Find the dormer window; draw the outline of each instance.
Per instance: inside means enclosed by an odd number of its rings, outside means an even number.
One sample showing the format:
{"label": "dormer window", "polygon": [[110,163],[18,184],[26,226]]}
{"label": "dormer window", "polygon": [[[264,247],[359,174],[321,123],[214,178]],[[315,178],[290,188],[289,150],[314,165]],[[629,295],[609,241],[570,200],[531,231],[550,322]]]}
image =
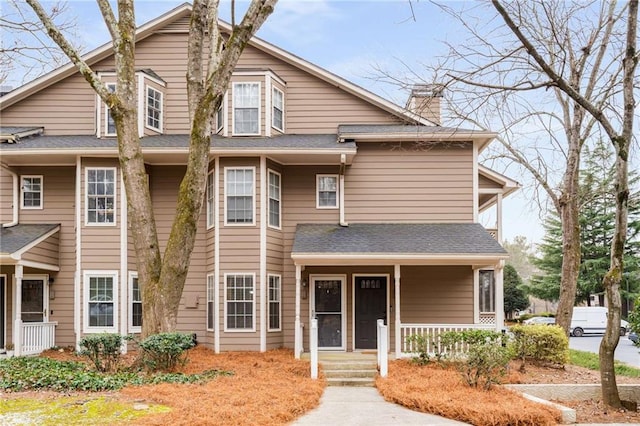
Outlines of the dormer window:
{"label": "dormer window", "polygon": [[[111,114],[110,108],[106,108],[105,113],[105,127],[104,131],[106,136],[116,136],[116,129],[115,122]],[[110,93],[114,93],[116,89],[116,84],[112,83],[109,83],[105,85],[107,89]]]}
{"label": "dormer window", "polygon": [[251,82],[247,83],[233,83],[233,135],[258,135],[260,132],[260,83],[256,82]]}
{"label": "dormer window", "polygon": [[280,90],[274,86],[272,97],[272,127],[281,132],[284,132],[284,93]]}
{"label": "dormer window", "polygon": [[162,92],[155,89],[153,87],[147,86],[146,107],[146,126],[161,133],[162,129]]}

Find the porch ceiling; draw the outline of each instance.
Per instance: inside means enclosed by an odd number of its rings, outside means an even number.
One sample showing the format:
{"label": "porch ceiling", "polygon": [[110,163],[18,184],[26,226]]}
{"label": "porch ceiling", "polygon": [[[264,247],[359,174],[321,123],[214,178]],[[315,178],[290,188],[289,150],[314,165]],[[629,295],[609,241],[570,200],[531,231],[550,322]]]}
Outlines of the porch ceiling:
{"label": "porch ceiling", "polygon": [[421,265],[473,265],[481,266],[494,264],[507,258],[508,254],[492,236],[479,224],[466,223],[406,224],[351,224],[345,227],[332,224],[301,224],[297,226],[291,258],[298,264],[311,265],[388,264]]}

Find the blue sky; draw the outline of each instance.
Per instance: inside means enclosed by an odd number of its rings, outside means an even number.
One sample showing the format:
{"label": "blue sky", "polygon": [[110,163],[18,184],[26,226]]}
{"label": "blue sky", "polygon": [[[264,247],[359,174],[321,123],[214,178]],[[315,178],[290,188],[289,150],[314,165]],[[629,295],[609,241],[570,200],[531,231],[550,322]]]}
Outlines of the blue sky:
{"label": "blue sky", "polygon": [[[403,106],[408,94],[396,86],[377,81],[379,67],[403,79],[408,73],[408,68],[420,74],[423,67],[448,51],[443,42],[464,43],[463,32],[458,23],[428,1],[410,0],[386,1],[282,0],[257,35],[263,39],[341,76]],[[503,237],[510,240],[517,235],[525,235],[530,241],[539,242],[543,235],[536,208],[528,202],[526,191],[520,191],[504,200]],[[70,0],[69,12],[77,17],[77,32],[85,48],[90,50],[107,42],[109,36],[94,0]],[[136,18],[140,25],[183,3],[171,0],[157,1],[137,0],[136,5]],[[228,21],[230,2],[223,0],[220,17]],[[477,7],[478,3],[453,1],[446,4],[456,7]],[[523,177],[511,175],[514,180],[522,181]],[[246,3],[237,0],[239,10]]]}

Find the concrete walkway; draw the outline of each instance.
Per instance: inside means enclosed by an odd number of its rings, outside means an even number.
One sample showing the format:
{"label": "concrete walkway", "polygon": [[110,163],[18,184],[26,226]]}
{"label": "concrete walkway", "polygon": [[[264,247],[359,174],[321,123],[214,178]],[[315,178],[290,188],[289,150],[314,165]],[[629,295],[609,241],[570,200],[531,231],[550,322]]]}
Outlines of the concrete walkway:
{"label": "concrete walkway", "polygon": [[417,412],[392,403],[386,402],[374,387],[330,387],[326,387],[320,402],[320,406],[294,422],[293,425],[372,426],[401,425],[466,425],[464,423],[429,414]]}

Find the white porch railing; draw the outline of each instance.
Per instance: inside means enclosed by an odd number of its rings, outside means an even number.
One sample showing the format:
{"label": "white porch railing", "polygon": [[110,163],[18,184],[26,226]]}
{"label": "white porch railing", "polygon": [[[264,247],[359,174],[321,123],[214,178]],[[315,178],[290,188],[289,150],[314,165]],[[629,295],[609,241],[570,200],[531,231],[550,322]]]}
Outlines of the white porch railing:
{"label": "white porch railing", "polygon": [[31,355],[40,353],[55,346],[55,329],[58,324],[57,322],[37,323],[23,323],[21,325],[21,338],[20,347],[16,349],[16,354],[23,355]]}
{"label": "white porch railing", "polygon": [[380,377],[387,377],[388,367],[388,351],[389,347],[388,338],[387,327],[384,323],[384,319],[379,319],[377,322],[377,361]]}
{"label": "white porch railing", "polygon": [[479,329],[494,330],[496,325],[490,324],[401,324],[400,330],[401,340],[401,350],[402,356],[410,356],[420,351],[415,342],[408,342],[407,337],[414,335],[423,335],[426,346],[426,352],[432,354],[443,353],[443,348],[440,343],[440,335],[445,332],[452,331],[461,331],[473,329]]}
{"label": "white porch railing", "polygon": [[314,318],[311,320],[310,335],[310,343],[311,379],[318,379],[318,320]]}

